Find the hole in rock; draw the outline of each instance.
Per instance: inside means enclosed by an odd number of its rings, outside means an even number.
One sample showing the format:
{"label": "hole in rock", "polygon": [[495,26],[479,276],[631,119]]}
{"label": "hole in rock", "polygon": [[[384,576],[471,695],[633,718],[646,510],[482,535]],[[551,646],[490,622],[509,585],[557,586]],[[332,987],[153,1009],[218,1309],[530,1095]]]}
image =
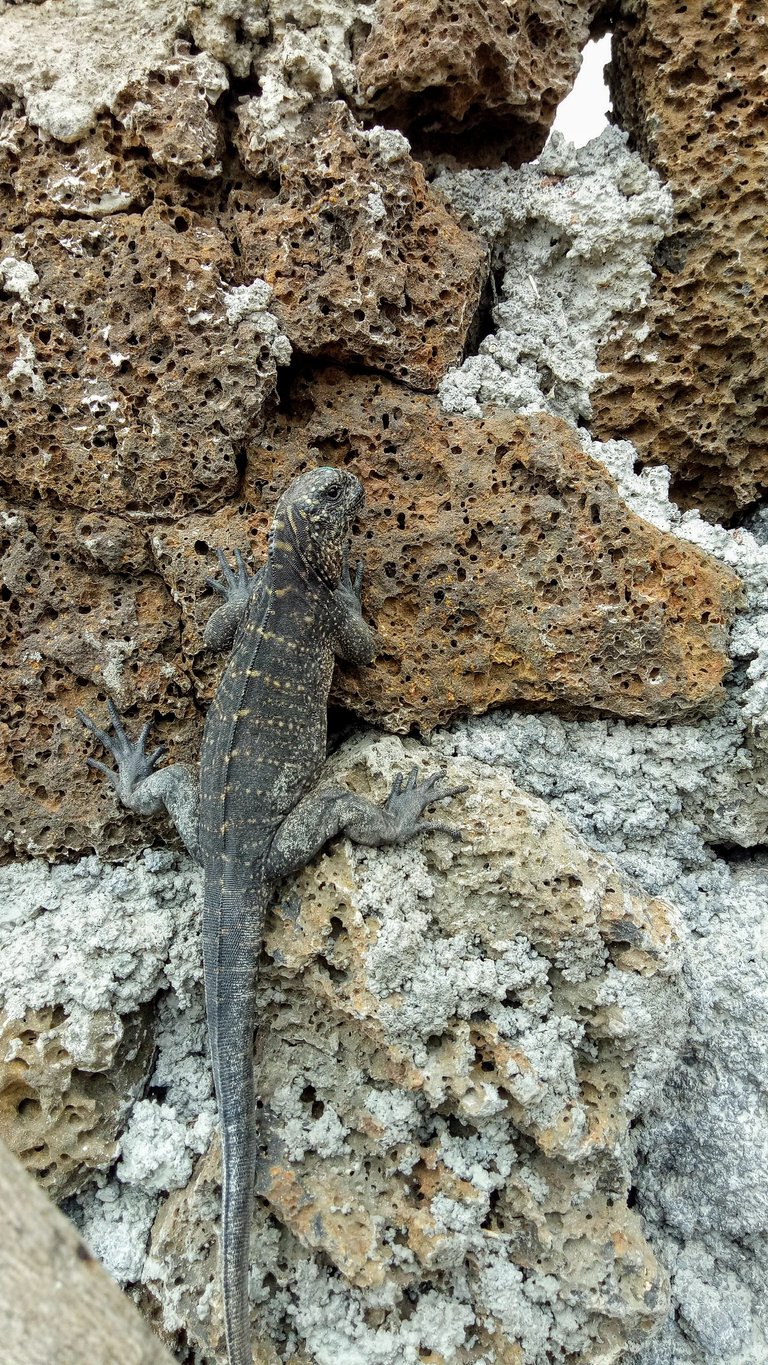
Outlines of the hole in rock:
{"label": "hole in rock", "polygon": [[598,136],[608,124],[607,115],[611,108],[610,94],[604,79],[603,70],[611,56],[611,35],[607,34],[599,39],[588,42],[582,54],[582,63],[579,73],[572,89],[559,106],[553,127],[575,146],[580,147]]}

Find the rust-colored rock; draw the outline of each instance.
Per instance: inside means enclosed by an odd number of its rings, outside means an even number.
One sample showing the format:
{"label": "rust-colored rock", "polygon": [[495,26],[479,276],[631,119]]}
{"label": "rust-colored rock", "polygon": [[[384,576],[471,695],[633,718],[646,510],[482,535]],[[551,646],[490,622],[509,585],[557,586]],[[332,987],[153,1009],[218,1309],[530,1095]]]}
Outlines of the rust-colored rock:
{"label": "rust-colored rock", "polygon": [[156,184],[156,172],[148,157],[126,157],[126,134],[111,121],[101,120],[91,133],[72,145],[65,145],[41,134],[32,127],[17,106],[0,113],[0,190],[2,197],[4,226],[22,231],[38,216],[55,219],[84,217],[96,220],[116,214],[145,207],[153,196]]}
{"label": "rust-colored rock", "polygon": [[[371,720],[393,729],[430,728],[455,716],[510,702],[597,708],[617,715],[656,720],[714,708],[721,702],[727,625],[739,600],[738,579],[701,551],[659,531],[629,512],[602,466],[584,454],[566,423],[543,414],[522,417],[497,410],[476,421],[445,414],[431,397],[409,394],[390,382],[328,371],[297,385],[284,411],[252,455],[245,491],[257,480],[263,521],[286,480],[309,463],[344,463],[360,475],[368,496],[359,543],[366,557],[365,610],[379,632],[379,655],[372,668],[344,672],[336,697]],[[169,528],[167,539],[186,533]]]}
{"label": "rust-colored rock", "polygon": [[113,111],[129,134],[128,144],[147,148],[155,162],[164,168],[206,178],[216,178],[222,171],[221,157],[224,149],[224,139],[211,107],[229,84],[224,66],[205,53],[192,56],[188,43],[176,43],[173,57],[158,71],[128,85],[117,98]]}
{"label": "rust-colored rock", "polygon": [[[18,856],[78,850],[89,846],[97,832],[103,852],[124,849],[130,829],[102,784],[94,783],[84,765],[84,733],[73,713],[78,705],[102,715],[107,694],[115,696],[122,707],[139,705],[142,716],[156,716],[176,756],[196,757],[199,720],[190,693],[189,675],[179,651],[178,615],[167,588],[153,568],[148,538],[141,526],[123,518],[51,510],[39,505],[33,511],[0,512],[0,554],[2,653],[0,708],[2,819],[6,848]],[[133,828],[140,842],[145,832]]]}
{"label": "rust-colored rock", "polygon": [[[487,252],[477,236],[461,226],[440,196],[427,186],[422,168],[409,156],[408,145],[398,133],[378,129],[362,132],[344,104],[319,105],[279,154],[279,191],[264,183],[248,183],[230,194],[231,227],[239,246],[243,271],[264,278],[274,291],[274,309],[293,345],[304,353],[385,370],[415,388],[435,389],[445,371],[460,359],[487,271]],[[252,149],[248,100],[240,104],[240,149],[245,164],[254,175],[264,175],[267,165],[260,137]]]}
{"label": "rust-colored rock", "polygon": [[397,0],[378,0],[373,13],[373,26],[356,62],[362,111],[407,133],[419,155],[438,151],[475,166],[503,158],[515,166],[536,156],[544,145],[558,105],[573,85],[597,5],[593,0],[512,3],[506,0]]}
{"label": "rust-colored rock", "polygon": [[237,277],[233,252],[222,232],[193,211],[152,204],[141,214],[121,214],[101,220],[38,221],[0,240],[8,296],[2,300],[0,478],[19,498],[39,494],[62,504],[111,511],[152,506],[158,511],[205,505],[234,492],[238,481],[237,457],[275,384],[278,360],[286,361],[291,352],[267,309],[268,289],[250,302],[231,285]]}
{"label": "rust-colored rock", "polygon": [[[583,842],[541,802],[516,790],[508,771],[452,759],[447,780],[469,784],[449,812],[465,833],[461,846],[435,835],[414,851],[359,852],[343,842],[304,871],[268,922],[257,1062],[260,1132],[251,1280],[258,1360],[273,1362],[289,1320],[307,1357],[333,1359],[346,1333],[365,1357],[371,1332],[391,1332],[392,1356],[401,1332],[416,1360],[425,1295],[436,1313],[459,1295],[468,1310],[450,1353],[435,1352],[436,1362],[530,1361],[526,1340],[536,1321],[543,1343],[554,1304],[572,1305],[557,1346],[585,1364],[618,1362],[627,1343],[640,1341],[666,1312],[666,1280],[626,1199],[630,1176],[624,1159],[636,1072],[683,1034],[686,1003],[678,983],[679,950],[675,917],[665,903],[647,897]],[[202,1358],[213,1361],[222,1341],[213,1223],[218,1211],[219,1153],[216,1141],[184,1190],[173,1193],[160,1210],[152,1232],[149,1286],[169,1323],[183,1321]],[[381,800],[396,770],[433,766],[420,745],[368,737],[338,754],[326,779]],[[514,1297],[523,1274],[531,1297]]]}
{"label": "rust-colored rock", "polygon": [[140,1012],[123,1020],[106,1011],[88,1016],[87,1037],[73,1025],[61,1007],[28,1011],[22,1020],[0,1017],[0,1137],[57,1202],[86,1185],[97,1171],[109,1169],[118,1155],[118,1140],[127,1110],[143,1084],[154,1041]]}
{"label": "rust-colored rock", "polygon": [[445,414],[431,396],[413,394],[388,380],[326,371],[298,383],[261,441],[252,443],[239,504],[171,519],[36,509],[5,512],[4,583],[7,642],[0,684],[4,704],[3,811],[12,847],[27,853],[99,846],[105,853],[140,843],[146,828],[119,811],[106,784],[82,768],[87,741],[73,714],[76,706],[103,717],[107,694],[137,723],[153,717],[173,759],[195,759],[203,705],[211,698],[222,662],[201,641],[213,597],[203,580],[216,571],[214,548],[252,547],[253,560],[261,561],[276,499],[291,478],[310,463],[345,463],[360,475],[369,498],[357,541],[366,559],[364,607],[378,634],[379,655],[371,668],[339,670],[334,699],[389,730],[429,729],[460,715],[518,702],[656,720],[709,711],[719,706],[726,667],[725,632],[739,598],[738,580],[701,551],[648,525],[629,512],[603,468],[584,454],[566,424],[549,416],[489,413],[481,422]]}
{"label": "rust-colored rock", "polygon": [[765,202],[768,156],[764,127],[768,33],[759,6],[736,5],[727,11],[676,5],[667,0],[624,0],[615,30],[611,85],[614,111],[636,145],[673,188],[676,206],[676,227],[656,254],[657,281],[644,315],[621,329],[600,354],[600,367],[608,373],[593,399],[597,431],[633,440],[645,462],[669,464],[674,476],[673,493],[686,504],[705,506],[713,515],[726,516],[768,492],[768,442],[765,423],[765,393],[768,386],[768,347],[765,335],[765,280],[768,273],[768,219]]}

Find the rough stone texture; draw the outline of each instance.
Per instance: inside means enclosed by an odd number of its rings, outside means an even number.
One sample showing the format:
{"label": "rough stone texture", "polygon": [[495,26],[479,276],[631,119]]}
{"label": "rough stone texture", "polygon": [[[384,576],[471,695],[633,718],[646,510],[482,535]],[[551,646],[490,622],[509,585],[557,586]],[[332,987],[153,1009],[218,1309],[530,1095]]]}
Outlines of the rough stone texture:
{"label": "rough stone texture", "polygon": [[438,752],[472,754],[497,769],[507,765],[526,789],[543,797],[641,883],[649,894],[666,893],[684,913],[693,933],[686,955],[686,979],[692,991],[692,1029],[680,1060],[632,1132],[636,1146],[636,1200],[657,1253],[672,1275],[672,1310],[659,1337],[639,1354],[644,1365],[761,1365],[768,1352],[768,1321],[764,1297],[768,1187],[763,1110],[768,1078],[765,983],[768,978],[764,926],[768,879],[764,859],[729,865],[712,847],[763,842],[766,818],[763,775],[742,740],[734,707],[702,727],[633,728],[620,722],[583,723],[502,713],[454,727],[453,736],[436,737]]}
{"label": "rough stone texture", "polygon": [[765,435],[765,393],[768,377],[764,324],[768,243],[764,189],[768,167],[763,121],[765,112],[764,70],[768,56],[768,36],[760,6],[739,3],[727,11],[672,5],[663,0],[625,0],[615,28],[611,89],[615,114],[641,152],[662,174],[675,195],[676,219],[673,231],[656,256],[657,280],[650,303],[642,316],[621,329],[600,355],[601,368],[608,372],[594,399],[599,434],[633,439],[643,461],[668,464],[674,475],[676,495],[688,505],[704,505],[712,514],[727,515],[768,492],[768,446]]}
{"label": "rough stone texture", "polygon": [[674,1309],[657,1340],[642,1353],[643,1365],[761,1365],[768,1356],[768,1317],[764,1289],[768,1263],[765,1238],[768,1225],[768,1155],[764,1114],[768,1072],[768,957],[765,944],[765,909],[768,892],[768,869],[763,858],[734,867],[731,894],[692,947],[693,1029],[684,1057],[659,1096],[653,1111],[636,1131],[638,1168],[644,1173],[638,1204],[655,1245],[672,1275]]}
{"label": "rough stone texture", "polygon": [[[450,0],[431,0],[422,6],[386,0],[205,0],[139,0],[129,8],[87,0],[45,0],[30,13],[8,8],[0,40],[1,92],[24,100],[34,126],[70,144],[92,131],[103,111],[122,117],[125,93],[131,86],[151,86],[174,62],[180,40],[194,40],[196,70],[226,69],[234,78],[253,82],[255,118],[264,147],[275,146],[294,134],[303,115],[315,104],[343,97],[364,119],[403,129],[414,140],[418,153],[448,153],[464,162],[505,156],[516,163],[540,151],[558,104],[573,84],[597,5],[594,0],[550,0],[537,5],[498,0],[487,6],[475,0],[459,7]],[[218,96],[219,77],[206,89],[211,105]],[[141,103],[164,102],[163,91],[155,89],[153,99]]]}
{"label": "rough stone texture", "polygon": [[80,218],[58,222],[38,220],[1,240],[0,253],[30,266],[37,278],[24,295],[5,289],[2,356],[0,477],[11,494],[23,499],[35,492],[62,504],[111,511],[149,507],[167,514],[234,493],[238,483],[237,456],[276,381],[277,362],[286,363],[291,350],[268,309],[269,291],[257,282],[251,308],[232,310],[234,255],[222,232],[192,211],[152,204],[141,214],[117,214],[97,222]]}
{"label": "rough stone texture", "polygon": [[[577,1350],[584,1361],[618,1361],[625,1341],[640,1341],[666,1310],[665,1279],[626,1204],[628,1124],[660,1084],[683,1035],[687,1005],[678,972],[678,920],[661,901],[642,895],[536,800],[520,795],[506,772],[460,760],[449,765],[449,780],[471,784],[451,812],[466,834],[459,846],[439,834],[402,849],[359,850],[342,841],[286,887],[268,926],[260,1009],[265,1020],[258,1057],[263,1147],[258,1176],[261,1198],[253,1235],[255,1324],[266,1360],[288,1360],[299,1350],[324,1365],[352,1352],[385,1365],[414,1365],[430,1349],[436,1361],[564,1361]],[[133,1106],[114,1176],[69,1203],[72,1214],[120,1278],[143,1284],[159,1304],[169,1342],[182,1325],[203,1360],[212,1360],[220,1338],[213,1230],[219,1199],[215,1144],[191,1176],[193,1156],[209,1148],[212,1110],[200,1001],[196,871],[156,853],[110,870],[91,860],[46,871],[34,863],[2,871],[18,917],[3,930],[0,987],[10,1004],[125,1013],[170,983],[176,990],[161,1003],[157,1054],[146,1098]],[[326,776],[381,799],[397,770],[435,765],[423,745],[369,735],[338,753]],[[147,1256],[143,1244],[157,1210]]]}
{"label": "rough stone texture", "polygon": [[[671,1310],[660,1335],[637,1353],[644,1365],[761,1365],[768,1354],[768,1324],[765,1311],[766,1151],[762,1113],[768,1082],[768,1057],[764,1048],[766,872],[762,858],[740,864],[744,849],[764,844],[768,819],[768,550],[765,515],[756,511],[747,530],[728,531],[668,502],[670,474],[664,466],[637,469],[637,451],[626,441],[595,442],[583,427],[578,434],[584,448],[611,471],[627,504],[653,525],[706,549],[741,575],[747,604],[730,638],[734,667],[721,713],[696,723],[648,727],[603,720],[582,722],[502,713],[454,727],[453,740],[434,735],[438,751],[470,753],[495,766],[506,763],[527,789],[549,800],[597,847],[606,850],[651,893],[667,896],[684,911],[693,933],[685,971],[693,992],[693,1030],[682,1060],[633,1131],[637,1147],[635,1196],[653,1244],[671,1274]],[[557,292],[535,275],[545,317],[535,316],[529,328],[545,345],[529,341],[520,353],[526,372],[521,376],[479,357],[485,368],[469,398],[538,407],[581,399],[576,375],[555,365],[556,384],[548,384],[547,362],[573,352],[582,356],[586,373],[594,373],[595,308],[589,288],[598,276],[588,258],[574,275],[575,290],[562,270],[558,281],[565,296],[560,343],[554,350],[549,316],[558,310]],[[454,178],[490,243],[506,205],[494,199],[498,176]],[[459,395],[472,361],[443,384]],[[617,273],[608,287],[612,300],[627,297]],[[519,181],[508,177],[514,214]],[[524,230],[520,247],[537,263]],[[551,205],[543,204],[547,223],[558,224]],[[605,137],[592,147],[605,151]]]}
{"label": "rough stone texture", "polygon": [[372,28],[357,57],[359,99],[366,114],[407,133],[418,154],[439,152],[475,165],[503,157],[514,165],[533,157],[542,149],[558,105],[573,85],[597,5],[588,0],[575,4],[557,0],[535,3],[498,0],[385,0],[379,0],[371,14]]}
{"label": "rough stone texture", "polygon": [[[625,441],[599,445],[586,441],[610,466],[627,500],[653,522],[701,545],[738,570],[747,591],[747,607],[731,638],[735,667],[720,715],[694,725],[634,726],[618,721],[578,722],[500,712],[433,737],[437,752],[470,754],[495,767],[507,765],[526,789],[546,799],[652,894],[666,896],[683,911],[694,935],[687,950],[686,978],[692,989],[693,1027],[681,1060],[633,1132],[637,1146],[636,1199],[657,1252],[672,1274],[672,1309],[660,1335],[639,1354],[645,1365],[761,1365],[768,1352],[768,1320],[765,1312],[767,1169],[762,1109],[768,1084],[768,1053],[765,1046],[765,982],[768,977],[764,930],[767,877],[761,851],[768,822],[768,548],[763,519],[755,519],[758,538],[741,529],[725,531],[667,502],[669,473],[653,468],[633,473],[634,451]],[[758,845],[752,860],[742,851]]]}
{"label": "rough stone texture", "polygon": [[494,411],[478,422],[444,414],[433,400],[411,395],[389,383],[324,371],[311,382],[297,384],[281,417],[256,452],[247,478],[271,479],[275,497],[279,481],[311,460],[347,463],[361,478],[369,498],[360,540],[367,564],[365,607],[380,637],[379,659],[369,670],[345,673],[339,698],[367,717],[396,730],[416,723],[428,729],[460,711],[480,711],[509,700],[600,707],[619,714],[658,718],[719,704],[724,661],[722,629],[736,600],[737,582],[673,538],[660,537],[626,511],[600,466],[584,458],[568,426],[542,414],[523,419]]}
{"label": "rough stone texture", "polygon": [[64,143],[75,142],[92,129],[100,112],[109,108],[125,86],[163,65],[171,56],[175,29],[181,26],[186,5],[179,0],[138,0],[129,6],[111,2],[105,5],[96,0],[46,0],[41,5],[5,6],[0,37],[0,66],[2,70],[1,94],[22,97],[33,124]]}
{"label": "rough stone texture", "polygon": [[21,1020],[0,1015],[0,1136],[53,1199],[60,1200],[86,1185],[97,1171],[110,1169],[118,1154],[117,1137],[146,1074],[152,1046],[146,1018],[140,1012],[123,1020],[108,1011],[77,1018],[59,1007],[27,1011]]}
{"label": "rough stone texture", "polygon": [[162,69],[128,85],[121,91],[113,106],[113,113],[132,137],[126,140],[128,144],[148,149],[154,162],[162,168],[213,179],[222,172],[223,134],[212,112],[212,107],[229,85],[226,70],[222,64],[204,53],[193,56],[188,43],[176,43],[173,58],[163,64]]}
{"label": "rough stone texture", "polygon": [[[229,222],[247,275],[263,276],[273,290],[275,311],[292,342],[300,351],[386,370],[416,388],[434,389],[447,369],[460,358],[477,306],[487,270],[486,253],[475,235],[466,231],[426,183],[422,168],[411,158],[407,141],[397,132],[359,130],[345,105],[337,103],[321,107],[306,117],[278,158],[279,191],[265,183],[235,187],[229,197]],[[239,148],[245,165],[254,175],[265,174],[265,159],[256,101],[245,101],[239,105]]]}
{"label": "rough stone texture", "polygon": [[[507,766],[644,887],[686,911],[692,1028],[680,1062],[660,1081],[686,1030],[680,999],[666,981],[598,961],[607,946],[594,921],[562,947],[586,980],[566,981],[555,944],[520,935],[507,956],[470,934],[505,892],[467,846],[372,854],[335,849],[305,876],[302,910],[287,891],[272,925],[263,1001],[275,1024],[261,1051],[270,1138],[254,1235],[256,1313],[274,1335],[261,1351],[271,1365],[397,1365],[410,1360],[609,1358],[665,1308],[642,1297],[662,1279],[625,1206],[630,1162],[639,1156],[634,1201],[671,1276],[671,1312],[655,1342],[638,1348],[645,1365],[762,1365],[768,1355],[766,1238],[765,867],[743,851],[764,842],[768,818],[768,551],[759,511],[746,531],[726,532],[670,505],[664,468],[636,469],[630,444],[589,438],[592,384],[609,357],[615,372],[596,404],[605,435],[631,422],[644,459],[684,454],[675,478],[699,480],[711,508],[733,508],[763,486],[755,391],[765,374],[749,307],[760,297],[757,116],[762,16],[742,7],[715,18],[626,3],[618,22],[615,104],[677,196],[677,232],[659,249],[669,199],[613,131],[580,154],[552,145],[537,169],[440,177],[440,189],[489,246],[493,278],[467,345],[481,350],[442,379],[442,402],[471,429],[487,404],[509,405],[517,431],[556,431],[536,410],[581,422],[578,444],[557,438],[568,469],[603,462],[626,502],[647,521],[644,545],[676,544],[677,558],[705,550],[743,578],[747,605],[731,633],[732,670],[720,712],[651,724],[498,713],[433,735],[431,759],[458,748],[505,790]],[[345,458],[345,420],[314,412],[318,392],[347,396],[373,514],[360,530],[389,548],[368,579],[366,605],[396,642],[408,634],[392,598],[411,604],[414,506],[398,484],[385,417],[423,480],[404,428],[420,433],[447,483],[465,457],[435,442],[449,430],[430,399],[397,400],[384,380],[323,381],[286,385],[283,417],[261,428],[287,350],[264,286],[242,264],[229,193],[296,205],[300,131],[340,116],[321,102],[344,98],[361,115],[355,61],[388,64],[393,84],[374,84],[372,99],[405,111],[420,58],[402,47],[402,82],[378,39],[428,12],[373,8],[356,0],[234,0],[125,6],[59,1],[5,7],[0,42],[0,190],[7,235],[0,248],[0,296],[11,344],[1,372],[16,449],[4,466],[19,506],[8,509],[2,597],[9,643],[2,772],[14,852],[75,849],[97,837],[112,851],[148,838],[147,827],[125,822],[101,784],[82,781],[83,736],[70,719],[77,702],[101,714],[107,690],[142,720],[154,714],[175,758],[190,757],[217,663],[199,651],[212,546],[261,539],[279,483],[304,460]],[[88,1157],[64,1144],[61,1116],[85,1113],[84,1077],[35,1067],[66,1036],[114,1038],[139,1008],[152,1008],[157,1048],[143,1096],[132,1107],[112,1173],[97,1172],[67,1203],[92,1244],[172,1338],[217,1339],[212,1227],[218,1207],[213,1105],[200,994],[198,874],[161,850],[113,869],[87,859],[49,872],[34,863],[2,871],[0,980],[8,1018],[52,1024],[53,1041],[12,1040],[52,1098],[51,1147],[72,1189]],[[447,47],[439,16],[418,35],[433,45],[432,128],[416,130],[425,149],[457,117],[449,87],[470,101],[453,130],[457,156],[495,155],[479,92],[437,69]],[[350,121],[344,134],[351,166],[372,153],[390,238],[398,221],[395,191],[418,181],[397,133],[365,137]],[[342,231],[327,235],[319,265],[339,282],[340,351],[355,364],[389,365],[399,342],[375,360],[341,289],[351,249]],[[472,577],[492,534],[466,502],[429,517]],[[584,13],[545,9],[560,51],[545,48],[526,103],[536,124],[550,75],[565,72]],[[533,888],[519,860],[544,856],[539,835],[515,824],[514,855],[524,890],[509,915],[523,915],[549,879],[562,906],[581,893],[538,870]],[[587,1152],[568,1162],[548,1145],[569,1139],[568,1096],[585,1111]],[[154,361],[149,304],[153,287],[174,328]],[[590,534],[610,539],[628,515],[613,490]],[[344,208],[355,232],[380,212],[374,188]],[[489,819],[485,842],[527,803],[514,793]],[[532,963],[544,971],[507,1001],[493,993]],[[126,373],[107,362],[106,326],[120,330]],[[213,312],[211,337],[185,315],[187,279],[194,308]],[[414,340],[402,290],[387,323]],[[144,224],[135,274],[120,233]],[[480,1114],[487,1077],[508,1109]],[[605,892],[617,878],[593,855],[589,871]],[[439,313],[440,262],[421,307]],[[583,995],[620,982],[619,1004]],[[175,401],[197,414],[195,431],[177,422]],[[318,433],[309,456],[286,432]],[[119,299],[145,328],[133,343]],[[508,1073],[516,1043],[533,1070]],[[443,930],[438,916],[462,911],[468,924]],[[138,464],[117,470],[113,451],[125,447]],[[466,33],[483,18],[467,7],[457,16]],[[651,252],[660,278],[646,308]],[[354,704],[362,674],[338,694]],[[215,378],[224,394],[196,402]],[[231,150],[236,135],[253,172]],[[500,96],[485,67],[488,102]]]}
{"label": "rough stone texture", "polygon": [[0,511],[0,555],[3,650],[0,717],[3,836],[8,852],[54,854],[58,849],[87,847],[98,830],[104,848],[126,848],[126,829],[122,816],[102,785],[93,782],[83,764],[83,732],[73,713],[76,706],[102,708],[107,694],[115,696],[122,707],[140,706],[143,715],[158,714],[159,726],[176,758],[196,759],[200,727],[187,668],[179,650],[178,616],[169,592],[153,568],[149,542],[141,526],[123,517],[49,509],[40,504],[27,511]]}
{"label": "rough stone texture", "polygon": [[3,1285],[3,1360],[8,1365],[81,1365],[84,1360],[100,1365],[171,1365],[172,1358],[146,1325],[135,1308],[98,1265],[67,1219],[63,1217],[0,1143],[0,1188],[5,1234],[0,1245],[0,1275]]}
{"label": "rough stone texture", "polygon": [[[73,710],[102,715],[109,694],[134,724],[153,716],[172,760],[196,762],[201,718],[198,705],[211,697],[222,663],[202,647],[202,632],[212,604],[203,579],[215,571],[212,547],[252,546],[261,560],[274,503],[288,480],[307,464],[358,454],[351,464],[369,492],[360,540],[366,561],[365,610],[379,633],[379,659],[371,668],[341,673],[334,695],[339,702],[393,730],[423,727],[511,700],[603,709],[618,715],[663,718],[716,709],[724,697],[725,631],[740,597],[738,580],[702,553],[647,526],[627,511],[610,480],[556,418],[489,413],[480,423],[443,413],[435,401],[381,380],[326,371],[294,388],[287,407],[252,452],[238,507],[155,522],[144,517],[44,509],[5,513],[2,559],[7,637],[0,681],[5,741],[3,810],[8,848],[25,854],[98,847],[104,854],[137,847],[147,836],[147,823],[126,818],[105,783],[82,766],[87,743]],[[174,838],[166,823],[160,837]]]}
{"label": "rough stone texture", "polygon": [[626,135],[609,127],[596,140],[577,150],[555,133],[536,163],[513,170],[443,172],[435,182],[459,214],[468,217],[490,248],[494,284],[490,324],[475,353],[444,377],[439,392],[445,410],[479,418],[486,405],[499,405],[519,412],[548,411],[577,424],[591,418],[591,393],[599,377],[598,348],[624,315],[635,316],[648,295],[654,277],[649,260],[671,221],[672,199],[654,174],[626,147]]}

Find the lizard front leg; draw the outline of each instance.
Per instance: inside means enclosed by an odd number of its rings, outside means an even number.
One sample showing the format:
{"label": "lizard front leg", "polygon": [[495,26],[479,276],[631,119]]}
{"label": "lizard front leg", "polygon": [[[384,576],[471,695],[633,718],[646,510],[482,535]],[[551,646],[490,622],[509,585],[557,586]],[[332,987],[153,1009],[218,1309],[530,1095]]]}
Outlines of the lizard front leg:
{"label": "lizard front leg", "polygon": [[308,795],[286,816],[273,838],[265,866],[265,874],[273,880],[297,871],[310,862],[328,840],[342,833],[356,843],[372,846],[403,843],[422,833],[441,831],[456,839],[461,837],[459,831],[442,821],[421,819],[424,810],[432,803],[458,795],[467,790],[466,784],[452,787],[441,785],[442,774],[436,773],[422,782],[418,782],[418,768],[414,766],[405,782],[400,774],[395,777],[391,791],[383,806],[379,806],[342,788],[329,789]]}
{"label": "lizard front leg", "polygon": [[95,758],[88,757],[86,763],[107,778],[124,806],[140,815],[152,815],[167,811],[191,856],[200,862],[198,843],[198,794],[196,780],[184,764],[174,764],[155,771],[157,763],[166,750],[162,744],[149,754],[144,750],[151,724],[145,724],[136,741],[127,736],[114,702],[109,698],[108,706],[114,737],[99,728],[97,724],[79,708],[76,712],[78,718],[106,750],[115,762],[117,769],[111,769]]}
{"label": "lizard front leg", "polygon": [[264,568],[259,569],[253,576],[246,570],[240,550],[235,551],[235,570],[230,569],[223,551],[219,549],[217,555],[222,575],[222,579],[206,578],[206,584],[225,599],[223,604],[214,611],[209,619],[204,634],[204,642],[207,648],[221,650],[230,648],[238,628],[244,617],[250,598],[259,590],[263,580]]}
{"label": "lizard front leg", "polygon": [[373,635],[362,615],[361,604],[361,593],[363,573],[363,561],[359,560],[353,580],[349,574],[348,547],[345,551],[341,578],[334,594],[329,625],[329,631],[336,656],[359,665],[369,664],[375,656],[375,647]]}

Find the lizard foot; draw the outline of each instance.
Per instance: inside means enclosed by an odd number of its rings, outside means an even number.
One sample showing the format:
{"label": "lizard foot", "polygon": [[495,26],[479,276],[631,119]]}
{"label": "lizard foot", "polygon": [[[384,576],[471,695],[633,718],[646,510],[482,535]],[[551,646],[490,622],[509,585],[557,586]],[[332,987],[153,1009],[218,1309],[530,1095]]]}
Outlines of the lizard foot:
{"label": "lizard foot", "polygon": [[433,831],[443,832],[459,842],[462,837],[460,831],[454,826],[441,821],[420,819],[423,811],[434,802],[460,795],[468,789],[467,784],[450,787],[442,785],[443,774],[438,772],[422,781],[418,781],[418,768],[414,766],[405,781],[400,773],[396,775],[389,795],[382,809],[393,825],[395,832],[393,842],[401,843],[417,835]]}
{"label": "lizard foot", "polygon": [[166,750],[163,744],[147,755],[145,749],[146,740],[151,727],[149,722],[144,725],[137,739],[131,740],[126,734],[114,702],[108,698],[108,706],[114,737],[99,728],[95,722],[80,709],[76,709],[76,715],[83,725],[90,731],[116,763],[116,770],[91,757],[86,759],[87,765],[105,776],[125,805],[130,807],[132,797],[139,783],[152,774],[157,763]]}
{"label": "lizard foot", "polygon": [[347,544],[344,549],[342,573],[339,587],[343,593],[349,596],[355,604],[356,609],[360,611],[362,585],[364,568],[363,559],[359,560],[356,566],[354,580],[351,576],[349,564],[349,545]]}
{"label": "lizard foot", "polygon": [[237,603],[247,600],[250,593],[254,577],[246,569],[240,549],[235,551],[235,569],[230,568],[223,550],[219,549],[216,552],[221,572],[221,579],[207,577],[204,582],[225,599],[226,604]]}

